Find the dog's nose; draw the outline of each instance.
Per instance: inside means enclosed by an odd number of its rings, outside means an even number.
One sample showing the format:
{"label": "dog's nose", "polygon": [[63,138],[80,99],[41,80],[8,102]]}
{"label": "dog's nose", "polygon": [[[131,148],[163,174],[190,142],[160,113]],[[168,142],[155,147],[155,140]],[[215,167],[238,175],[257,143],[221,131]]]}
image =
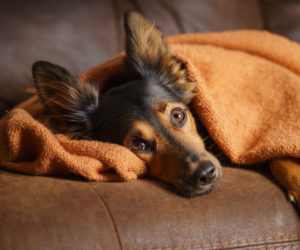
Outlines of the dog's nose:
{"label": "dog's nose", "polygon": [[212,182],[216,175],[216,172],[215,167],[212,162],[208,161],[199,165],[195,172],[193,173],[192,178],[193,179],[197,182],[196,183],[204,186],[209,184]]}

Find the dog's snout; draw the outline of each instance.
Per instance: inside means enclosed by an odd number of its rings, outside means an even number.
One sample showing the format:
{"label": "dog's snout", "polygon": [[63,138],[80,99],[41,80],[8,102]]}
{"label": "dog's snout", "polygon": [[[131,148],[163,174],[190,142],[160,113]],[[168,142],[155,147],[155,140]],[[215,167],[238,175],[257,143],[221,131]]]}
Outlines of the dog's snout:
{"label": "dog's snout", "polygon": [[215,167],[212,162],[208,161],[199,165],[195,172],[193,173],[192,178],[193,179],[197,182],[196,183],[204,186],[210,184],[214,179],[216,175],[216,171]]}
{"label": "dog's snout", "polygon": [[186,160],[187,163],[190,164],[198,162],[200,160],[200,156],[199,155],[195,153],[190,153],[192,154],[189,154]]}

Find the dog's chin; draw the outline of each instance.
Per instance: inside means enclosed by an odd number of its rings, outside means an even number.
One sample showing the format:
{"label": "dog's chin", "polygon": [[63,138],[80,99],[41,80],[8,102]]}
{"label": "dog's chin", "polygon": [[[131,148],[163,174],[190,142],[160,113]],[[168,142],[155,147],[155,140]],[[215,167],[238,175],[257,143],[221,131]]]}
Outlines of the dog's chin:
{"label": "dog's chin", "polygon": [[209,187],[204,187],[198,188],[194,186],[189,184],[175,185],[174,185],[178,193],[187,198],[193,198],[193,197],[206,194],[210,192],[214,189],[217,184],[218,183],[214,183],[214,184],[209,185]]}
{"label": "dog's chin", "polygon": [[192,198],[196,196],[208,194],[210,192],[216,187],[219,182],[221,178],[220,177],[222,176],[218,176],[211,184],[203,186],[199,185],[195,185],[191,184],[186,181],[182,180],[179,180],[173,183],[173,184],[175,187],[177,192],[183,196],[187,198]]}

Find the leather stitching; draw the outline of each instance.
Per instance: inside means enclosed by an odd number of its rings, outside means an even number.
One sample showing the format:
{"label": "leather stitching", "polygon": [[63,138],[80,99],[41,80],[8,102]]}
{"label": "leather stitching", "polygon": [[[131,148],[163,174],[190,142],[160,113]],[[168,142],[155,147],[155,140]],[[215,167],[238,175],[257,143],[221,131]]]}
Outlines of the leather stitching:
{"label": "leather stitching", "polygon": [[[228,247],[231,245],[247,243],[263,243],[267,241],[274,240],[292,240],[297,241],[295,240],[300,240],[300,234],[295,234],[291,235],[288,235],[271,237],[258,239],[245,240],[241,241],[233,241],[227,242],[211,243],[195,245],[179,246],[174,247],[156,248],[147,248],[147,250],[169,250],[167,249],[173,250],[177,250],[189,248],[211,247],[215,247],[222,246]],[[284,246],[284,247],[288,249],[293,248],[296,246],[300,246],[300,244],[296,245],[292,244],[294,245]],[[278,249],[278,247],[274,247],[272,248],[262,248],[265,249]],[[283,247],[282,245],[281,248]]]}

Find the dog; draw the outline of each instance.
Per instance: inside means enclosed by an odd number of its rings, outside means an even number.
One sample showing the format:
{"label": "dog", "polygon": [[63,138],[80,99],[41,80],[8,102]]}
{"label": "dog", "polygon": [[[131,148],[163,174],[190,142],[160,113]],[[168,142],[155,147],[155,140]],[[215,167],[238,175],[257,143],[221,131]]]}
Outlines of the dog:
{"label": "dog", "polygon": [[216,186],[222,175],[221,165],[215,156],[206,150],[203,140],[198,133],[196,123],[189,106],[193,97],[194,83],[190,82],[184,64],[170,53],[160,31],[139,14],[133,11],[128,11],[124,17],[125,39],[126,40],[124,66],[130,80],[124,80],[117,84],[110,84],[108,88],[100,92],[96,84],[79,82],[75,77],[62,67],[45,61],[39,61],[33,64],[32,69],[33,78],[41,101],[44,105],[45,109],[58,131],[68,135],[75,139],[85,139],[116,143],[126,147],[147,163],[149,175],[174,185],[178,192],[187,197],[208,193]]}

